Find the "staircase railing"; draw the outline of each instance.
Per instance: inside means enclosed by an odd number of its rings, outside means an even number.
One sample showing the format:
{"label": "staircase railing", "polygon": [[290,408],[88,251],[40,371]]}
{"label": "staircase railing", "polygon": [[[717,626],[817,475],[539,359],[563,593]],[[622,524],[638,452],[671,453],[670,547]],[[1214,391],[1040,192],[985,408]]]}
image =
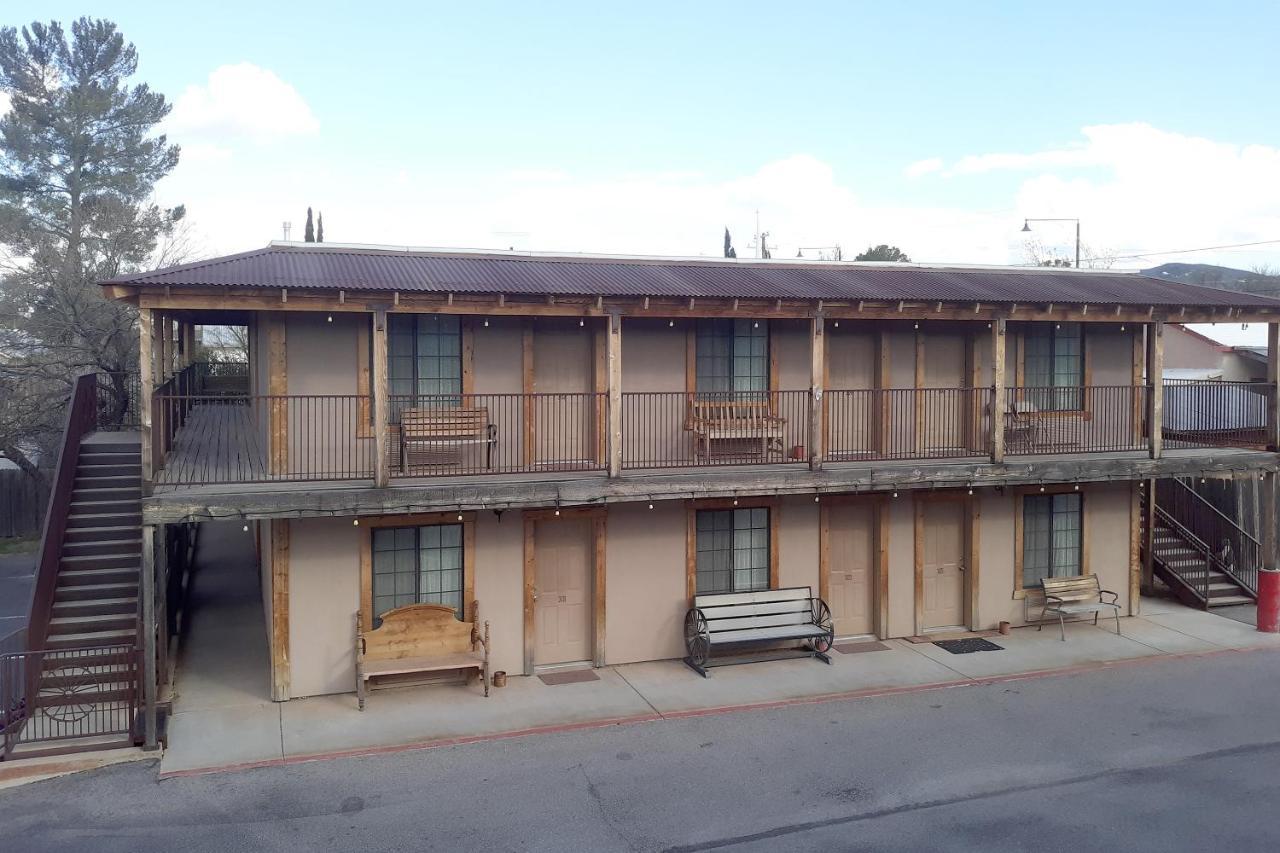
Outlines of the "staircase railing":
{"label": "staircase railing", "polygon": [[1257,592],[1258,572],[1262,565],[1262,550],[1260,542],[1185,483],[1175,478],[1157,481],[1156,492],[1156,504],[1159,511],[1192,535],[1208,550],[1215,568],[1229,576],[1253,595]]}
{"label": "staircase railing", "polygon": [[1167,566],[1179,580],[1198,595],[1207,607],[1210,591],[1210,576],[1213,571],[1221,569],[1216,560],[1213,551],[1191,531],[1157,505],[1155,515],[1162,525],[1174,533],[1182,543],[1193,550],[1201,568],[1197,570],[1179,569],[1172,566]]}

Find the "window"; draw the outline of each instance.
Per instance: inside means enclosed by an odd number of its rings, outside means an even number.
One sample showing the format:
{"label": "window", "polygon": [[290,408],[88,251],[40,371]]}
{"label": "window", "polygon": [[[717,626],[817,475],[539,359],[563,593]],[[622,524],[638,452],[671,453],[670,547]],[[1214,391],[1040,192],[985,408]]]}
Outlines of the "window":
{"label": "window", "polygon": [[462,370],[460,321],[457,316],[428,314],[408,315],[392,315],[388,316],[388,387],[394,420],[398,420],[398,412],[405,408],[438,405],[457,405],[462,389]]}
{"label": "window", "polygon": [[769,389],[768,322],[737,319],[708,319],[698,321],[696,329],[696,392],[701,395],[737,394],[758,392],[762,394]]}
{"label": "window", "polygon": [[1028,389],[1028,399],[1041,411],[1072,411],[1082,409],[1082,386],[1084,382],[1084,355],[1082,329],[1080,323],[1064,323],[1058,324],[1039,323],[1026,326],[1025,344],[1024,380]]}
{"label": "window", "polygon": [[464,618],[463,524],[445,524],[402,528],[380,528],[372,530],[372,566],[374,627],[380,624],[382,614],[394,608],[415,603],[436,603],[452,607],[460,620]]}
{"label": "window", "polygon": [[1038,588],[1042,579],[1078,576],[1082,571],[1082,495],[1073,493],[1023,496],[1023,589]]}
{"label": "window", "polygon": [[770,572],[770,521],[768,508],[725,510],[698,510],[696,518],[696,593],[740,592],[768,589]]}

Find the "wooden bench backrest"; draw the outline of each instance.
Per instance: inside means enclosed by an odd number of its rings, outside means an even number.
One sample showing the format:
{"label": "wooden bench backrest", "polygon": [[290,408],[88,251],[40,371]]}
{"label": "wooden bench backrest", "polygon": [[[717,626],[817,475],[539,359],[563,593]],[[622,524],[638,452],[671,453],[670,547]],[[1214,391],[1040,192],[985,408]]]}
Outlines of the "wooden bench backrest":
{"label": "wooden bench backrest", "polygon": [[422,439],[440,437],[483,435],[488,428],[489,421],[487,407],[441,407],[424,409],[407,409],[401,413],[401,428],[402,436],[407,439]]}
{"label": "wooden bench backrest", "polygon": [[772,416],[769,402],[765,400],[740,400],[727,399],[723,400],[690,400],[690,417],[696,421],[762,421]]}
{"label": "wooden bench backrest", "polygon": [[701,610],[711,632],[751,628],[810,624],[812,620],[812,592],[809,586],[739,593],[716,593],[695,595],[694,606]]}
{"label": "wooden bench backrest", "polygon": [[453,607],[434,604],[413,604],[390,610],[383,614],[381,625],[374,630],[364,630],[357,615],[365,658],[372,660],[393,660],[416,657],[428,657],[470,651],[474,648],[474,624],[457,620]]}
{"label": "wooden bench backrest", "polygon": [[1096,575],[1089,574],[1075,577],[1055,578],[1044,578],[1041,582],[1042,593],[1047,596],[1053,596],[1064,601],[1080,601],[1097,599],[1100,591],[1100,583]]}

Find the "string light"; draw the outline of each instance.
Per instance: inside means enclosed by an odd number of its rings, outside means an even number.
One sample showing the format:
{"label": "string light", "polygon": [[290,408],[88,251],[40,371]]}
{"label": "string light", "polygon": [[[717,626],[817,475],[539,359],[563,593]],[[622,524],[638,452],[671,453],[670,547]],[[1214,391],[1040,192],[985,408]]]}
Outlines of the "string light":
{"label": "string light", "polygon": [[246,523],[243,527],[243,532],[247,532],[249,531],[249,527]]}
{"label": "string light", "polygon": [[359,526],[359,519],[354,517],[352,522],[353,526]]}
{"label": "string light", "polygon": [[328,315],[327,316],[327,322],[332,323],[333,319],[332,315],[330,314]]}
{"label": "string light", "polygon": [[489,325],[489,319],[485,318],[483,322],[483,327],[488,327]]}
{"label": "string light", "polygon": [[674,320],[672,319],[673,320],[669,320],[669,327],[674,327]]}

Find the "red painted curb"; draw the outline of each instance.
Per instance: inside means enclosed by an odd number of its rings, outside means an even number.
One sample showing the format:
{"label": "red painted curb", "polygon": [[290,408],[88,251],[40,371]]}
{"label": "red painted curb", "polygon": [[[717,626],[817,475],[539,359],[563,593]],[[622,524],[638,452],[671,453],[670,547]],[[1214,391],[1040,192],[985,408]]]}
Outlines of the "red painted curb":
{"label": "red painted curb", "polygon": [[1035,670],[1018,673],[897,687],[881,687],[752,703],[683,710],[533,727],[502,732],[445,738],[376,747],[365,747],[174,771],[157,775],[160,780],[338,759],[393,754],[507,739],[667,720],[680,719],[870,698],[892,696],[956,688],[974,687],[1058,676],[1062,677],[1130,666],[1278,650],[1274,647],[1228,648],[1102,661],[1054,669]]}

